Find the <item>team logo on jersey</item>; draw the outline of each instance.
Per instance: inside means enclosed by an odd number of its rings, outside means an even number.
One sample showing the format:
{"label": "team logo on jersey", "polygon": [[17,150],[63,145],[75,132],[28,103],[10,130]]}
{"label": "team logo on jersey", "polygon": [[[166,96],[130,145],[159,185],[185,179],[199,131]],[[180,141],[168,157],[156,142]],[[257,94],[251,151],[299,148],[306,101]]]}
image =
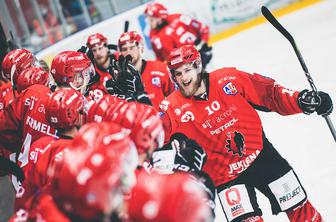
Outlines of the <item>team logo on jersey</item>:
{"label": "team logo on jersey", "polygon": [[232,82],[227,83],[224,87],[223,85],[223,91],[226,93],[224,94],[231,95],[236,95],[238,91],[237,90],[235,86]]}
{"label": "team logo on jersey", "polygon": [[192,121],[196,118],[194,118],[194,114],[192,112],[188,111],[186,111],[182,116],[181,118],[181,122],[187,123],[186,122]]}
{"label": "team logo on jersey", "polygon": [[244,137],[240,132],[234,131],[236,132],[228,132],[227,135],[228,139],[226,141],[226,147],[228,150],[228,152],[232,152],[234,155],[238,153],[238,154],[241,158],[245,152],[245,145],[244,141],[245,141]]}
{"label": "team logo on jersey", "polygon": [[161,81],[160,77],[153,77],[152,80],[152,85],[156,86],[157,87],[161,87]]}

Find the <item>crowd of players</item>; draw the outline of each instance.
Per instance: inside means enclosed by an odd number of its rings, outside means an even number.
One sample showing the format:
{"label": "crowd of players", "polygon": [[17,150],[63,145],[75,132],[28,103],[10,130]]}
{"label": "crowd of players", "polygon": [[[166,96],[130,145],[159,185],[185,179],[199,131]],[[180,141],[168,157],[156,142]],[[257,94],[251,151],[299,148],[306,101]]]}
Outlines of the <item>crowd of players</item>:
{"label": "crowd of players", "polygon": [[[208,45],[209,31],[207,26],[187,16],[179,14],[169,15],[167,9],[160,3],[147,4],[145,12],[151,28],[150,37],[157,61],[145,60],[142,56],[144,48],[142,37],[135,31],[124,32],[119,38],[116,51],[111,50],[111,46],[105,36],[99,33],[90,35],[85,45],[77,51],[63,51],[55,56],[49,68],[38,61],[32,53],[25,49],[16,49],[8,53],[2,63],[2,74],[0,94],[0,175],[9,175],[16,193],[14,213],[9,221],[115,221],[138,222],[142,221],[203,222],[214,220],[214,203],[216,188],[226,217],[229,221],[264,221],[256,200],[254,188],[261,190],[270,200],[274,214],[285,211],[291,221],[322,220],[321,216],[307,199],[306,194],[294,171],[267,140],[256,112],[253,108],[277,112],[284,115],[299,113],[327,115],[332,112],[332,103],[328,94],[321,92],[317,94],[307,90],[293,91],[280,86],[270,79],[257,74],[252,75],[232,68],[220,69],[209,74],[204,69],[212,58],[211,49]],[[288,196],[279,187],[286,183]],[[277,163],[278,167],[266,168],[270,162]]]}

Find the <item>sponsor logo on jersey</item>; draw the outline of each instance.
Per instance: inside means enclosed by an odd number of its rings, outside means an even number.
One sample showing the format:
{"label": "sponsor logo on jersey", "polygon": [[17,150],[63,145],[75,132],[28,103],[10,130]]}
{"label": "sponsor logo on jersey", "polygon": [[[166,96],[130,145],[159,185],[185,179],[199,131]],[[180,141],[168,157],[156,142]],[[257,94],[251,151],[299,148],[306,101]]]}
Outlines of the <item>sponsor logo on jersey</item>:
{"label": "sponsor logo on jersey", "polygon": [[260,152],[259,150],[256,150],[255,153],[253,153],[249,155],[244,159],[237,162],[235,162],[229,165],[229,174],[235,174],[243,172],[246,169],[250,166],[252,162],[256,159]]}
{"label": "sponsor logo on jersey", "polygon": [[237,78],[234,76],[227,76],[225,77],[224,77],[218,80],[218,84],[224,83],[222,82],[229,80],[233,80]]}
{"label": "sponsor logo on jersey", "polygon": [[182,115],[181,120],[181,122],[185,123],[190,121],[194,121],[195,118],[193,113],[189,111],[187,111]]}
{"label": "sponsor logo on jersey", "polygon": [[282,185],[284,189],[287,193],[283,196],[279,198],[279,202],[282,203],[284,203],[291,200],[294,197],[301,193],[302,191],[300,186],[297,187],[292,190],[290,188],[288,184],[286,183]]}
{"label": "sponsor logo on jersey", "polygon": [[232,119],[223,125],[219,127],[214,130],[210,131],[211,135],[214,135],[219,134],[230,127],[234,125],[238,120],[238,118],[237,120],[234,116]]}
{"label": "sponsor logo on jersey", "polygon": [[170,103],[168,100],[163,100],[159,106],[161,110],[166,111],[167,111],[168,107]]}
{"label": "sponsor logo on jersey", "polygon": [[212,128],[213,126],[217,126],[218,124],[219,123],[225,120],[233,114],[237,109],[233,103],[232,105],[219,115],[214,118],[210,119],[207,120],[202,123],[202,127],[205,128]]}
{"label": "sponsor logo on jersey", "polygon": [[228,152],[232,152],[234,156],[236,154],[237,154],[241,157],[242,157],[245,151],[245,145],[244,141],[245,141],[243,134],[237,131],[233,132],[228,132],[227,135],[228,139],[226,141],[226,147],[228,150]]}
{"label": "sponsor logo on jersey", "polygon": [[235,217],[242,214],[245,211],[243,205],[241,201],[241,198],[239,190],[236,188],[231,188],[225,191],[225,196],[228,204],[229,204],[232,216],[233,217]]}
{"label": "sponsor logo on jersey", "polygon": [[238,91],[237,90],[235,86],[232,82],[227,83],[224,87],[223,85],[223,91],[226,93],[224,94],[231,95],[236,95]]}
{"label": "sponsor logo on jersey", "polygon": [[161,81],[160,77],[153,77],[152,80],[152,85],[153,85],[160,88],[161,86]]}
{"label": "sponsor logo on jersey", "polygon": [[174,111],[176,115],[181,115],[182,112],[181,109],[177,108],[176,107],[175,111]]}
{"label": "sponsor logo on jersey", "polygon": [[162,76],[162,77],[166,75],[162,72],[160,71],[152,71],[151,70],[150,75]]}

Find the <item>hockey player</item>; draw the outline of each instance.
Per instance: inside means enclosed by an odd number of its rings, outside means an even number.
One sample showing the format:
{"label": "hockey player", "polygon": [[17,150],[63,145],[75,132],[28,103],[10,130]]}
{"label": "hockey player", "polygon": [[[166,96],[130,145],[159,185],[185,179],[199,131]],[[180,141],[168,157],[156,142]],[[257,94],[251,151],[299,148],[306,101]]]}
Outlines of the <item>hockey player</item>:
{"label": "hockey player", "polygon": [[212,47],[208,47],[209,33],[209,29],[207,25],[205,25],[198,21],[189,17],[190,16],[179,14],[168,14],[167,8],[163,5],[159,3],[154,2],[147,5],[144,13],[146,15],[151,29],[150,34],[150,38],[152,45],[154,51],[157,59],[161,61],[167,61],[170,51],[183,45],[191,44],[196,46],[201,54],[203,67],[205,67],[210,61],[212,57]]}
{"label": "hockey player", "polygon": [[[45,136],[52,136],[58,139],[57,130],[49,124],[46,118],[45,111],[51,90],[47,86],[41,85],[34,85],[25,90],[12,101],[0,115],[0,145],[11,152],[10,157],[11,160],[16,161],[19,166],[22,167],[27,164],[29,150],[32,143],[38,139]],[[91,63],[84,53],[75,52],[71,53],[59,53],[64,56],[62,62],[67,64],[57,63],[63,72],[57,72],[54,64],[52,62],[52,73],[59,86],[71,86],[77,90],[84,91],[89,80]],[[13,177],[12,182],[17,192],[20,184],[19,184],[15,177]]]}
{"label": "hockey player", "polygon": [[70,88],[61,88],[50,95],[45,112],[48,123],[58,131],[58,139],[50,136],[43,137],[35,141],[30,147],[28,153],[27,164],[22,167],[25,173],[25,178],[26,178],[22,184],[21,189],[17,192],[15,204],[15,210],[21,208],[30,196],[39,191],[42,187],[50,182],[50,175],[48,172],[48,167],[54,163],[56,157],[61,158],[63,152],[66,147],[71,141],[71,140],[76,134],[78,129],[82,123],[82,116],[84,109],[84,96],[74,89]]}
{"label": "hockey player", "polygon": [[179,91],[175,91],[162,102],[161,107],[165,112],[163,116],[166,138],[167,140],[175,132],[183,133],[188,137],[197,141],[206,151],[208,158],[203,170],[208,173],[216,185],[218,194],[226,216],[229,221],[263,221],[256,199],[256,188],[267,196],[272,206],[273,215],[285,211],[290,221],[322,221],[321,215],[309,202],[305,191],[291,166],[275,149],[267,139],[262,127],[261,121],[255,109],[266,111],[274,111],[282,115],[289,115],[300,113],[310,114],[315,112],[319,115],[326,116],[332,112],[333,106],[330,96],[323,92],[315,93],[309,90],[295,91],[284,88],[271,79],[257,74],[251,74],[232,68],[224,68],[216,70],[208,74],[202,68],[200,54],[194,46],[189,45],[178,48],[172,51],[168,60],[168,65],[171,71],[172,77],[179,87]]}
{"label": "hockey player", "polygon": [[96,97],[103,94],[107,93],[105,86],[105,82],[110,79],[112,74],[114,70],[114,64],[116,59],[115,54],[111,54],[109,47],[107,43],[107,39],[103,34],[97,33],[89,36],[86,43],[86,47],[84,46],[78,51],[86,53],[91,60],[94,65],[95,71],[95,76],[91,77],[89,85],[90,89],[89,94]]}
{"label": "hockey player", "polygon": [[48,184],[31,198],[22,209],[18,210],[12,218],[12,221],[22,219],[19,221],[35,221],[39,220],[54,221],[105,221],[122,208],[124,192],[128,192],[135,183],[134,171],[137,159],[136,154],[131,150],[135,147],[130,139],[127,132],[117,125],[110,123],[95,123],[83,126],[71,143],[64,147],[62,155],[56,152],[52,155],[47,155],[43,154],[41,158],[49,159],[48,165],[46,169],[47,176],[51,178]]}
{"label": "hockey player", "polygon": [[144,48],[142,38],[136,31],[124,32],[119,38],[118,43],[119,50],[122,56],[131,55],[132,59],[131,64],[140,72],[142,81],[144,86],[144,90],[147,92],[148,96],[152,102],[154,107],[158,109],[160,102],[174,90],[174,85],[170,79],[170,76],[168,68],[166,64],[160,61],[152,61],[143,59],[142,56]]}
{"label": "hockey player", "polygon": [[[94,64],[96,72],[99,76],[100,82],[103,82],[111,78],[111,75],[114,69],[113,66],[114,66],[114,62],[116,59],[115,54],[111,54],[110,51],[107,41],[107,38],[103,35],[99,33],[97,33],[89,36],[86,43],[86,47],[90,50],[87,53],[92,60]],[[81,50],[84,54],[87,50],[86,48],[85,51]]]}
{"label": "hockey player", "polygon": [[90,108],[88,112],[87,119],[88,122],[96,122],[107,121],[119,124],[130,131],[130,136],[136,146],[139,156],[139,166],[142,166],[145,160],[148,160],[155,148],[162,147],[164,138],[162,123],[157,111],[153,107],[143,104],[135,102],[126,102],[110,95],[104,95],[102,99],[94,103]]}
{"label": "hockey player", "polygon": [[95,77],[95,71],[91,61],[84,53],[73,51],[63,51],[55,56],[52,62],[50,71],[58,87],[69,86],[79,91],[84,95],[88,96],[90,89],[89,87],[90,79]]}
{"label": "hockey player", "polygon": [[29,86],[37,84],[48,86],[50,80],[49,77],[49,73],[46,71],[41,67],[31,67],[24,70],[18,75],[15,87],[18,94],[19,94],[29,87]]}
{"label": "hockey player", "polygon": [[2,78],[9,83],[5,85],[5,87],[1,90],[0,103],[0,110],[3,110],[8,103],[13,100],[16,87],[15,87],[18,76],[22,71],[28,68],[33,67],[39,66],[37,60],[33,54],[29,51],[25,49],[16,49],[6,54],[2,62]]}

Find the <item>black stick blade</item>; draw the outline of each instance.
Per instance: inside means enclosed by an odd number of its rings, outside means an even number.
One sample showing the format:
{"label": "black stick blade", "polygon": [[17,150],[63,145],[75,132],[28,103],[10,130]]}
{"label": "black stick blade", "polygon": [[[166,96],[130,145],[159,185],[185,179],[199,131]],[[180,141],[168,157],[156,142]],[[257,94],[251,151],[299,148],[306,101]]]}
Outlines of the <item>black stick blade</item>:
{"label": "black stick blade", "polygon": [[264,17],[280,32],[293,44],[294,43],[294,39],[290,33],[285,29],[273,15],[267,7],[263,6],[262,5],[261,11]]}

